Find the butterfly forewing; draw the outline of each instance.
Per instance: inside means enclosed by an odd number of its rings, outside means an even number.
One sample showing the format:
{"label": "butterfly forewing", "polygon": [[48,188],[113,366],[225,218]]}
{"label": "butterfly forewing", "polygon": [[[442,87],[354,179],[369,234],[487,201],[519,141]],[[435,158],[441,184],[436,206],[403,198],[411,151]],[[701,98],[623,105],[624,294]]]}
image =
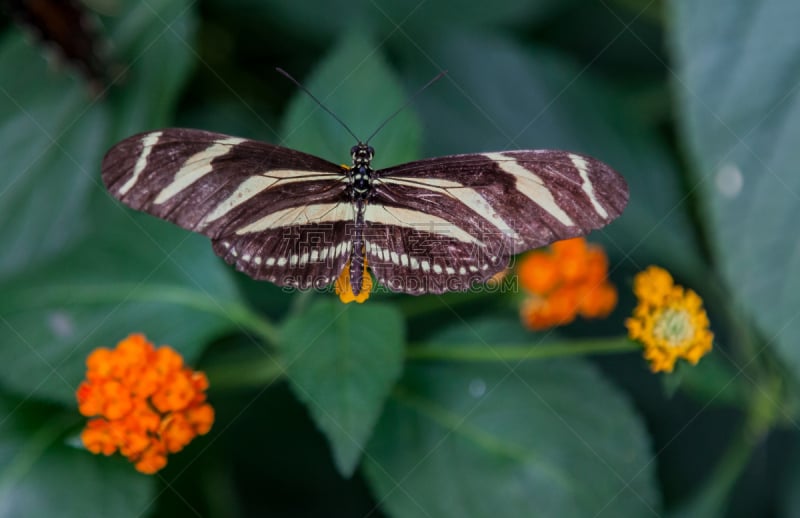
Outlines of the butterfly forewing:
{"label": "butterfly forewing", "polygon": [[627,202],[627,187],[622,177],[604,164],[587,156],[558,151],[512,151],[508,152],[450,156],[418,161],[377,171],[372,204],[366,212],[367,225],[382,228],[367,238],[367,252],[370,265],[381,283],[394,290],[416,293],[466,290],[472,283],[484,281],[506,266],[510,255],[558,240],[583,235],[610,222],[620,214]]}
{"label": "butterfly forewing", "polygon": [[215,252],[243,272],[257,279],[266,279],[280,285],[304,287],[315,285],[314,276],[327,279],[339,273],[346,262],[347,224],[353,221],[352,207],[346,194],[347,178],[341,167],[314,156],[265,143],[197,130],[169,129],[133,136],[119,143],[108,152],[103,163],[103,179],[109,191],[126,204],[213,238]]}

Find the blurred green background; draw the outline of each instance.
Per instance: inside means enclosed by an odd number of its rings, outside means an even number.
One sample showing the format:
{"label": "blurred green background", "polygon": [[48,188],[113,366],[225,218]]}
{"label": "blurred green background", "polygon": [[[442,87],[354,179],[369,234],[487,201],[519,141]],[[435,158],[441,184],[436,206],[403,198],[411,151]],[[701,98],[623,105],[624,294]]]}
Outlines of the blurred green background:
{"label": "blurred green background", "polygon": [[[493,516],[799,516],[797,376],[800,372],[800,173],[800,4],[794,0],[537,0],[456,1],[92,0],[116,62],[128,72],[102,99],[94,99],[84,79],[67,66],[53,67],[19,27],[3,17],[0,45],[0,447],[0,516]],[[426,81],[445,68],[449,72],[373,139],[377,167],[440,154],[555,147],[591,154],[620,171],[630,184],[631,202],[621,219],[588,238],[605,246],[620,295],[618,309],[603,322],[581,322],[545,334],[525,331],[518,320],[515,294],[407,297],[376,293],[364,306],[342,306],[333,294],[299,294],[247,279],[215,257],[207,239],[124,208],[107,195],[100,180],[101,157],[112,144],[136,132],[168,126],[195,127],[289,146],[347,164],[352,138],[274,69],[278,65],[295,75],[360,135],[367,135]],[[177,348],[189,363],[208,372],[217,419],[211,434],[197,439],[156,476],[141,476],[123,459],[92,456],[78,445],[82,422],[73,397],[91,349],[113,345],[132,331]],[[625,343],[623,321],[633,307],[632,276],[650,264],[659,264],[704,298],[716,337],[713,354],[668,376],[653,376],[638,353],[519,361],[498,357],[482,362],[415,358],[413,351],[433,344],[446,351],[578,345],[597,338]]]}

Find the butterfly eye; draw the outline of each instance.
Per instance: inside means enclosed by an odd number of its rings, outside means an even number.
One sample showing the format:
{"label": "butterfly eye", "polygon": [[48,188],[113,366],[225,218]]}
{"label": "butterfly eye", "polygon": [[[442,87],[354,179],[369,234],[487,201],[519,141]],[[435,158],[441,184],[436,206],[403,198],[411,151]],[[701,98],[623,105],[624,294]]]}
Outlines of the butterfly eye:
{"label": "butterfly eye", "polygon": [[370,157],[374,156],[374,148],[371,146],[368,147],[368,152]]}
{"label": "butterfly eye", "polygon": [[351,156],[352,156],[356,155],[358,150],[358,146],[353,146],[351,149]]}

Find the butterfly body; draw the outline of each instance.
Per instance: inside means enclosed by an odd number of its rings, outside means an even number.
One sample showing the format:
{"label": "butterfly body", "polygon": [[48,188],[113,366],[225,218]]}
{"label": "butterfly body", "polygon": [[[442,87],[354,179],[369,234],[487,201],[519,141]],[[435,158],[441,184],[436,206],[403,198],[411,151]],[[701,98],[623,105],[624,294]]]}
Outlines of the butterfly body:
{"label": "butterfly body", "polygon": [[586,233],[609,223],[621,213],[629,197],[624,179],[605,164],[587,156],[564,151],[526,150],[437,157],[377,170],[370,167],[375,150],[363,143],[351,149],[352,167],[348,168],[301,152],[261,142],[197,130],[167,129],[133,136],[112,147],[103,161],[103,179],[111,194],[128,205],[212,238],[214,252],[251,277],[302,289],[328,287],[349,263],[351,287],[356,295],[363,287],[364,260],[378,282],[390,289],[416,295],[466,290],[504,269],[513,254]]}
{"label": "butterfly body", "polygon": [[353,244],[350,261],[350,284],[354,294],[358,295],[363,287],[364,259],[363,245],[364,214],[372,192],[372,179],[373,171],[371,167],[371,161],[374,155],[374,149],[366,144],[360,142],[350,150],[354,166],[348,170],[351,177],[351,182],[349,186],[350,195],[355,211],[355,218],[353,230]]}

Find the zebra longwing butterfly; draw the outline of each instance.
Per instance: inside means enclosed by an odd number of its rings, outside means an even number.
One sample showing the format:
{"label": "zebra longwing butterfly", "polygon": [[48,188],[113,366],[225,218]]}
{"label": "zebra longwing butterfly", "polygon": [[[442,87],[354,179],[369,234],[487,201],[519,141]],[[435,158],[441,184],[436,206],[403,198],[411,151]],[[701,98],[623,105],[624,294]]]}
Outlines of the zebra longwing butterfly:
{"label": "zebra longwing butterfly", "polygon": [[211,237],[215,253],[251,277],[301,289],[326,287],[334,282],[349,262],[351,287],[357,295],[362,288],[365,259],[378,282],[391,290],[417,295],[467,290],[473,283],[485,281],[508,265],[511,255],[600,228],[619,216],[628,201],[626,181],[608,166],[586,155],[554,150],[527,150],[447,156],[417,161],[378,170],[372,170],[373,147],[360,142],[351,149],[352,167],[338,165],[305,153],[257,141],[192,129],[167,129],[135,135],[115,145],[104,158],[101,175],[110,193],[127,205]]}

